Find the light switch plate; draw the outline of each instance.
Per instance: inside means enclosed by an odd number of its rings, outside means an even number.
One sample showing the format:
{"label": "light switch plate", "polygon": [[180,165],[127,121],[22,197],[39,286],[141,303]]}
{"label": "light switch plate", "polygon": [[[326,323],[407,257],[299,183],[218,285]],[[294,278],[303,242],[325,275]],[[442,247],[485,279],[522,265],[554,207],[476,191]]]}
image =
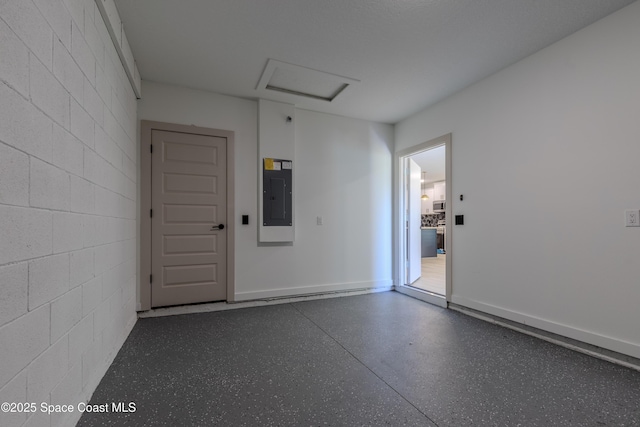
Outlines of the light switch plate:
{"label": "light switch plate", "polygon": [[626,210],[625,213],[625,223],[626,227],[640,227],[640,210]]}

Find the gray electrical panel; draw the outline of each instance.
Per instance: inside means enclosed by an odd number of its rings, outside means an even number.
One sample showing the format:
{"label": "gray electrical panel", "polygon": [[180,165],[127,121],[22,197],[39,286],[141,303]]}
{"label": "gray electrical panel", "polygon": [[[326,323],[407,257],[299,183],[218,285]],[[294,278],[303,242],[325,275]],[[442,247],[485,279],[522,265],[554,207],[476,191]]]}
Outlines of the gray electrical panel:
{"label": "gray electrical panel", "polygon": [[268,158],[264,158],[263,165],[263,226],[292,226],[292,161],[288,160]]}

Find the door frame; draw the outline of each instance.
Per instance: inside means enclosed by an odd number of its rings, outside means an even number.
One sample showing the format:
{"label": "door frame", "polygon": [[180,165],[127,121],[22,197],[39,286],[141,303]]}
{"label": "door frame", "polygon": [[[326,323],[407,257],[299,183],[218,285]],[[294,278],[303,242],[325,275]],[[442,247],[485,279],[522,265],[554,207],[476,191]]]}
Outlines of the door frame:
{"label": "door frame", "polygon": [[[453,203],[452,192],[452,134],[451,133],[396,152],[394,156],[394,189],[394,251],[393,262],[395,289],[397,291],[439,306],[446,307],[451,300],[452,290],[452,265],[453,259],[452,231],[453,227],[452,208]],[[429,292],[407,286],[406,282],[407,252],[407,243],[405,222],[407,178],[404,169],[405,159],[413,155],[443,145],[445,146],[445,158],[446,204],[445,211],[447,220],[445,228],[446,232],[446,240],[445,245],[447,252],[445,272],[446,276],[446,290],[444,298]]]}
{"label": "door frame", "polygon": [[158,130],[227,138],[226,172],[227,184],[227,222],[226,226],[227,234],[227,261],[226,265],[227,271],[227,302],[235,302],[235,220],[234,145],[234,132],[230,131],[186,125],[142,120],[140,124],[140,182],[139,191],[140,209],[138,213],[139,218],[138,261],[139,270],[138,279],[138,293],[139,302],[137,311],[151,310],[151,220],[150,216],[151,204],[152,156],[150,147],[152,140],[152,130]]}

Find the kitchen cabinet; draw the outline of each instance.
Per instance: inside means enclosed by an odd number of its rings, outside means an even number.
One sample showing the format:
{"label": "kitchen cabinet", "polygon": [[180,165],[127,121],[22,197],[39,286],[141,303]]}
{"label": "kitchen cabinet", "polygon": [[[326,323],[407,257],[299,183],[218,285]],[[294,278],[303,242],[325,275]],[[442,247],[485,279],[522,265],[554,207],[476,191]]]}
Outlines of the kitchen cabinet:
{"label": "kitchen cabinet", "polygon": [[438,182],[434,182],[434,200],[446,200],[446,181],[442,181]]}
{"label": "kitchen cabinet", "polygon": [[435,227],[431,228],[421,228],[421,258],[430,257],[437,257],[437,231]]}

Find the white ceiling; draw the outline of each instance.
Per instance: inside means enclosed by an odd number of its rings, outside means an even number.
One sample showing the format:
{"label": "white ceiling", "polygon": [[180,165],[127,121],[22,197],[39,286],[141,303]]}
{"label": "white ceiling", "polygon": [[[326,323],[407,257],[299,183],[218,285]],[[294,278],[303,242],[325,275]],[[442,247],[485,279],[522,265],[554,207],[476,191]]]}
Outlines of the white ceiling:
{"label": "white ceiling", "polygon": [[625,0],[115,0],[143,80],[167,83],[252,99],[266,96],[255,89],[269,58],[358,80],[358,84],[332,102],[301,98],[294,95],[274,92],[268,99],[292,103],[302,108],[375,121],[394,123],[543,48],[632,2]]}

